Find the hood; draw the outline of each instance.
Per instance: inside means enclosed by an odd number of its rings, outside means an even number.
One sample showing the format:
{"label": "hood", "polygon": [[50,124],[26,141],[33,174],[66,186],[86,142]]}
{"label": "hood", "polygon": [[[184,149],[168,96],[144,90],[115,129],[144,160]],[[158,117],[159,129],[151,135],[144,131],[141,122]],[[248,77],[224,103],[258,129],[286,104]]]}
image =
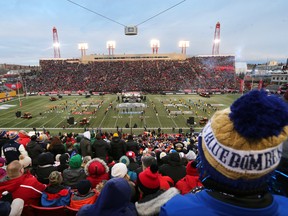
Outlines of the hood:
{"label": "hood", "polygon": [[158,215],[162,206],[179,193],[179,191],[174,187],[172,187],[158,196],[146,202],[136,202],[135,205],[139,216],[140,215]]}
{"label": "hood", "polygon": [[90,131],[85,131],[83,134],[84,137],[90,140],[91,139],[91,135]]}
{"label": "hood", "polygon": [[171,152],[173,153],[169,153],[168,156],[168,163],[173,166],[177,166],[182,164],[180,156],[178,152]]}
{"label": "hood", "polygon": [[32,174],[25,174],[17,178],[5,181],[1,183],[0,187],[0,191],[1,195],[4,191],[7,191],[11,193],[15,192],[20,186],[22,182],[24,182],[26,178],[27,178]]}
{"label": "hood", "polygon": [[109,172],[109,168],[105,162],[101,159],[97,158],[93,158],[95,159],[90,160],[85,166],[84,170],[87,176],[97,177]]}
{"label": "hood", "polygon": [[126,208],[130,205],[131,189],[128,182],[124,179],[122,178],[111,178],[113,179],[108,180],[101,192],[96,202],[93,206],[93,209],[90,209],[93,211],[93,215],[108,215],[109,212],[112,215],[121,215],[121,212],[124,212]]}

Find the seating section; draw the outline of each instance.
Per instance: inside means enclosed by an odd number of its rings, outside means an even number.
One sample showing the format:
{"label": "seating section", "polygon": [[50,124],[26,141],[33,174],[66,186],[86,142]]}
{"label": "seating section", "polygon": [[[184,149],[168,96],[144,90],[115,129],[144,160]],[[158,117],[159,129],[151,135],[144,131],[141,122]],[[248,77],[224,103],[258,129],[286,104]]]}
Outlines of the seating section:
{"label": "seating section", "polygon": [[72,208],[68,206],[50,207],[44,207],[32,205],[26,205],[24,207],[21,215],[24,216],[76,216],[78,210]]}

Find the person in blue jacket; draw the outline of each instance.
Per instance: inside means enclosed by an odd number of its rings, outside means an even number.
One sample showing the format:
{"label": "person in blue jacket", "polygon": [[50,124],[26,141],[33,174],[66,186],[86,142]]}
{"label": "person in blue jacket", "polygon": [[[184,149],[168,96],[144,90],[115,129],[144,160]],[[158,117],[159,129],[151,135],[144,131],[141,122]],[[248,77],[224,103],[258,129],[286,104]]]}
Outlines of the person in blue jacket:
{"label": "person in blue jacket", "polygon": [[203,129],[198,141],[199,155],[199,164],[200,177],[205,189],[195,194],[191,193],[184,195],[177,195],[161,207],[160,216],[184,215],[231,215],[236,216],[259,215],[264,216],[279,215],[287,215],[288,198],[270,193],[267,183],[280,161],[282,152],[282,143],[288,138],[288,106],[280,99],[273,95],[269,95],[264,91],[253,90],[236,100],[229,108],[216,112]]}
{"label": "person in blue jacket", "polygon": [[84,205],[78,212],[77,216],[114,216],[112,215],[119,216],[137,216],[137,212],[134,204],[130,202],[131,193],[131,189],[126,179],[122,178],[113,178],[107,181],[98,198],[94,204]]}

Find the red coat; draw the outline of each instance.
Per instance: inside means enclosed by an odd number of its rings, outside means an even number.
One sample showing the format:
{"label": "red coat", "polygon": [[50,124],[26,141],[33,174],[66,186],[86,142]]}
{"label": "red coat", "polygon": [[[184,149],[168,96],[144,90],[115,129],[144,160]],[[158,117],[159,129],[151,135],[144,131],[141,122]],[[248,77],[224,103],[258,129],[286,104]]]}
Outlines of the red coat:
{"label": "red coat", "polygon": [[37,178],[29,173],[28,174],[24,174],[21,176],[17,178],[5,181],[0,183],[0,194],[1,194],[5,191],[11,192],[14,199],[16,198],[20,198],[24,200],[24,205],[31,204],[35,205],[39,205],[41,196],[46,187],[47,186],[43,184],[39,182],[38,182]]}
{"label": "red coat", "polygon": [[26,150],[26,146],[31,140],[30,136],[20,132],[18,134],[19,138],[18,142],[17,140],[18,143],[23,145],[25,148]]}
{"label": "red coat", "polygon": [[199,179],[199,175],[197,169],[198,168],[193,168],[191,165],[192,162],[193,164],[193,161],[191,161],[187,164],[186,169],[186,176],[184,177],[176,183],[175,187],[179,190],[180,190],[181,194],[185,194],[188,193],[194,188],[198,186],[203,186],[200,180]]}

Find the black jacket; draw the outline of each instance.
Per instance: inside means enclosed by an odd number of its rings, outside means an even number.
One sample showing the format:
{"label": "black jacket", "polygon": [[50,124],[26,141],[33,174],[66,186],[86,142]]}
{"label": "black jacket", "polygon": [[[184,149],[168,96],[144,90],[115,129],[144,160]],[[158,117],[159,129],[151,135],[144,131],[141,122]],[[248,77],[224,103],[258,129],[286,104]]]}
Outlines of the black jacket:
{"label": "black jacket", "polygon": [[110,143],[111,148],[110,151],[110,156],[112,156],[115,161],[118,161],[119,160],[121,156],[125,155],[127,150],[126,143],[123,139],[122,141],[119,137],[113,137],[111,142]]}
{"label": "black jacket", "polygon": [[93,142],[92,147],[92,149],[94,157],[100,158],[101,159],[105,161],[106,161],[106,156],[107,156],[110,149],[110,144],[105,141],[102,139],[97,139]]}
{"label": "black jacket", "polygon": [[40,145],[42,144],[40,144],[35,141],[31,141],[27,144],[26,149],[27,151],[30,158],[31,158],[32,162],[32,166],[37,166],[38,164],[38,157],[43,151],[44,153],[44,150],[42,146]]}

